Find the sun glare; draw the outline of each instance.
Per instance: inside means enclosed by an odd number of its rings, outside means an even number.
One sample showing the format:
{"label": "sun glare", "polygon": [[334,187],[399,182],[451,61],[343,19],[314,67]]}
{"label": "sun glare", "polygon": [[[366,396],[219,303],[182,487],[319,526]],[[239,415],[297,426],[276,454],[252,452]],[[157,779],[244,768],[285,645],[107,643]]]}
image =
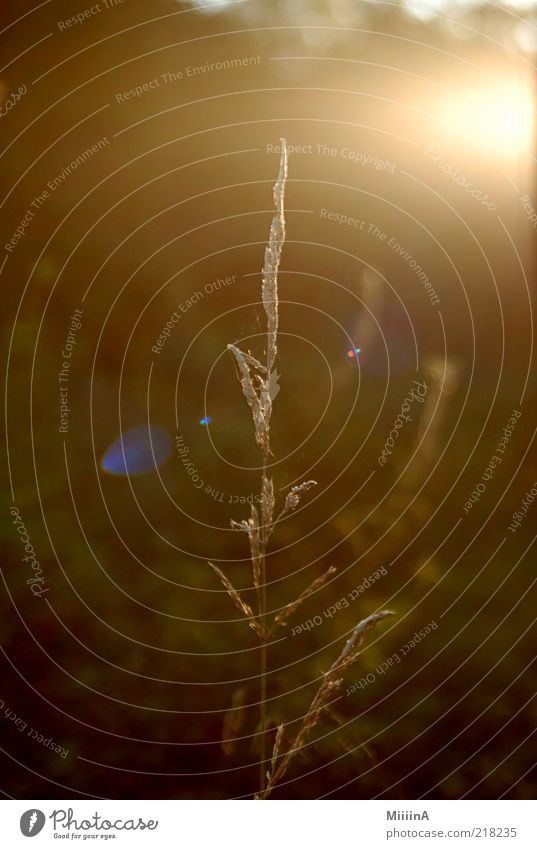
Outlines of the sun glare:
{"label": "sun glare", "polygon": [[471,92],[453,101],[443,111],[442,120],[463,140],[471,141],[479,148],[493,150],[501,154],[514,155],[531,148],[533,132],[533,105],[529,84],[524,81],[519,82],[514,80],[508,84],[496,86],[492,85],[485,89]]}

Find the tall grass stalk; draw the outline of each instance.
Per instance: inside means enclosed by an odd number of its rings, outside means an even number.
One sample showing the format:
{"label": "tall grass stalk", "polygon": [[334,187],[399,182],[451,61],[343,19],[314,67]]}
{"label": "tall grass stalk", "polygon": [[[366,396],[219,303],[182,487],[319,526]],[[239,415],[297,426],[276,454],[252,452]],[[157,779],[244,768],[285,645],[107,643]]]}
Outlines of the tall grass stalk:
{"label": "tall grass stalk", "polygon": [[315,580],[293,601],[288,603],[269,623],[267,613],[267,585],[266,562],[270,538],[277,524],[297,507],[304,492],[317,484],[312,479],[293,486],[286,496],[282,508],[275,518],[276,503],[273,480],[267,472],[271,452],[270,429],[273,401],[276,394],[276,364],[279,319],[278,272],[286,234],[284,202],[288,167],[287,142],[282,138],[279,174],[273,190],[275,211],[265,251],[262,275],[262,301],[267,323],[264,362],[231,343],[228,348],[235,360],[242,390],[252,414],[256,442],[261,455],[261,472],[259,510],[252,502],[250,518],[231,522],[232,527],[247,534],[257,606],[255,611],[233,586],[225,574],[214,564],[210,564],[238,609],[260,640],[260,719],[259,723],[260,759],[259,789],[255,799],[267,799],[277,782],[281,780],[313,729],[337,696],[342,682],[341,676],[356,659],[366,633],[386,616],[390,615],[390,611],[381,611],[368,617],[357,625],[337,659],[322,677],[320,685],[293,739],[286,748],[284,744],[284,724],[278,726],[269,763],[267,755],[266,707],[267,701],[267,656],[268,642],[276,629],[287,624],[288,619],[308,597],[319,590],[337,570],[332,566]]}

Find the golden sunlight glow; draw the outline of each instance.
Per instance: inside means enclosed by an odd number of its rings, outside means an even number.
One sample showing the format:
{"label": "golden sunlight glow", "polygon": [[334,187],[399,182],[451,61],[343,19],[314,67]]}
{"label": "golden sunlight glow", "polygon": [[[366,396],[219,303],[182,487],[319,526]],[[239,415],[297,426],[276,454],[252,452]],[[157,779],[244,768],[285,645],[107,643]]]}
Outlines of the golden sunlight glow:
{"label": "golden sunlight glow", "polygon": [[477,148],[490,150],[490,152],[514,156],[531,148],[533,132],[533,102],[529,79],[513,80],[490,86],[461,95],[447,104],[443,105],[441,117],[443,122],[463,141],[473,142]]}

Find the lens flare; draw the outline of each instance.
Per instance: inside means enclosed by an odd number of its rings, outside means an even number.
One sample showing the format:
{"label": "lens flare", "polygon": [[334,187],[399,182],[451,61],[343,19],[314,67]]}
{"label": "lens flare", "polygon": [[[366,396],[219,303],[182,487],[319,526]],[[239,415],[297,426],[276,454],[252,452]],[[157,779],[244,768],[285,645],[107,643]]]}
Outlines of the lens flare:
{"label": "lens flare", "polygon": [[129,476],[150,473],[167,461],[172,451],[172,441],[169,432],[161,427],[138,426],[127,431],[112,444],[101,460],[101,468],[112,475],[121,476]]}

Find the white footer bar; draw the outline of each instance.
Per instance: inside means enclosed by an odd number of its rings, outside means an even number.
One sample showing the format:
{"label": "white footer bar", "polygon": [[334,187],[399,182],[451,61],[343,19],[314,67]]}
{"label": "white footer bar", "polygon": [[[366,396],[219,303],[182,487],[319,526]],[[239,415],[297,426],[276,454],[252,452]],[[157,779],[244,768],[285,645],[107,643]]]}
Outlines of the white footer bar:
{"label": "white footer bar", "polygon": [[10,849],[21,846],[47,847],[71,844],[123,847],[136,846],[195,849],[336,849],[374,849],[387,846],[414,849],[430,847],[500,847],[504,849],[537,849],[537,803],[533,801],[344,801],[203,801],[145,800],[109,801],[9,801],[0,802],[0,845]]}

